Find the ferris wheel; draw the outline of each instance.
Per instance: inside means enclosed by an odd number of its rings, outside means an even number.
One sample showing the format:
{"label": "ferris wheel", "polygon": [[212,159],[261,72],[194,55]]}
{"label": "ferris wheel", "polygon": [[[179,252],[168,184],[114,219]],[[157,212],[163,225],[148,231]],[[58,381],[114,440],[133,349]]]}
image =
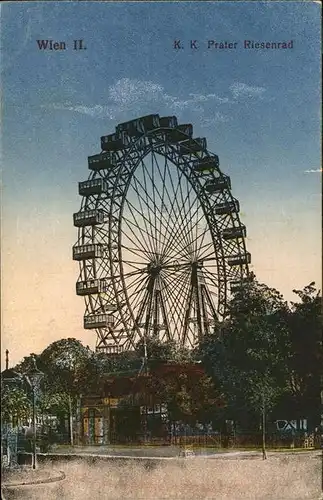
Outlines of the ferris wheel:
{"label": "ferris wheel", "polygon": [[80,273],[76,285],[76,294],[85,297],[84,329],[94,329],[97,333],[97,349],[111,354],[133,349],[140,339],[157,338],[162,341],[173,340],[180,346],[193,347],[206,334],[215,329],[226,315],[229,296],[250,278],[248,267],[251,259],[245,245],[246,229],[239,219],[239,201],[232,196],[230,178],[220,171],[218,156],[209,152],[205,138],[193,138],[192,124],[178,124],[176,116],[164,117],[149,115],[120,124],[116,128],[115,133],[101,137],[101,153],[88,157],[88,166],[91,172],[88,179],[79,183],[79,193],[82,198],[80,211],[74,214],[74,224],[78,229],[78,239],[73,248],[73,259],[79,261]]}

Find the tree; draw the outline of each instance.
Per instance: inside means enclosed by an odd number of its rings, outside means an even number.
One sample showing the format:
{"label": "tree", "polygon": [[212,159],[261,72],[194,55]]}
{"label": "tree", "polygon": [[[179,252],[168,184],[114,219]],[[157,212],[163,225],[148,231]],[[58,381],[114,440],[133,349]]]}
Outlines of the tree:
{"label": "tree", "polygon": [[296,412],[304,417],[309,417],[310,421],[310,426],[313,427],[320,425],[320,392],[322,368],[323,364],[322,347],[322,298],[319,291],[315,288],[315,283],[312,282],[301,290],[292,290],[301,301],[291,303],[291,307],[288,318],[291,350],[291,355],[289,359],[289,385],[291,396],[291,403]]}
{"label": "tree", "polygon": [[67,400],[68,407],[70,434],[70,441],[73,445],[73,413],[81,394],[87,391],[89,385],[88,370],[90,361],[92,356],[92,352],[89,348],[85,348],[80,341],[72,338],[67,338],[52,343],[43,351],[39,357],[39,368],[43,370],[46,375],[43,382],[44,393],[48,396],[51,395],[61,394],[60,400],[63,405],[63,409]]}
{"label": "tree", "polygon": [[3,421],[8,423],[14,420],[18,422],[22,420],[27,420],[31,415],[32,408],[30,400],[25,392],[22,387],[15,386],[11,384],[10,386],[2,382],[1,393],[1,416]]}
{"label": "tree", "polygon": [[208,373],[213,379],[225,396],[227,403],[225,414],[227,418],[239,420],[244,427],[256,427],[265,402],[267,411],[272,410],[281,395],[287,391],[286,384],[287,371],[286,362],[289,357],[289,338],[286,320],[288,313],[288,306],[279,292],[255,280],[236,293],[230,304],[229,316],[222,324],[219,331],[208,336],[203,342],[200,349],[200,353]]}

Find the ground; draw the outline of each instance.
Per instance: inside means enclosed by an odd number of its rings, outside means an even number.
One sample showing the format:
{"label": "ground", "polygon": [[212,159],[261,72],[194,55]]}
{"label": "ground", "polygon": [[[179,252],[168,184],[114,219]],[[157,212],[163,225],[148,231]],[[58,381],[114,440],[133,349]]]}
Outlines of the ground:
{"label": "ground", "polygon": [[[5,499],[48,500],[84,500],[90,498],[94,500],[171,500],[197,500],[201,499],[232,500],[242,499],[265,500],[286,500],[290,499],[301,500],[317,500],[321,498],[322,474],[322,456],[320,451],[293,453],[282,453],[268,452],[268,460],[263,460],[260,452],[242,452],[214,453],[207,456],[196,456],[187,458],[169,457],[170,449],[164,448],[164,460],[154,463],[154,467],[147,468],[147,461],[125,460],[125,453],[121,453],[123,459],[119,461],[106,458],[102,454],[95,456],[94,452],[99,450],[90,448],[77,458],[69,453],[69,457],[57,456],[55,462],[40,465],[39,474],[43,474],[44,469],[50,469],[52,475],[62,470],[66,475],[66,479],[49,485],[21,486],[7,489]],[[155,450],[150,449],[149,455],[155,454]],[[138,449],[134,449],[134,454],[138,454]],[[127,456],[131,455],[128,448]]]}

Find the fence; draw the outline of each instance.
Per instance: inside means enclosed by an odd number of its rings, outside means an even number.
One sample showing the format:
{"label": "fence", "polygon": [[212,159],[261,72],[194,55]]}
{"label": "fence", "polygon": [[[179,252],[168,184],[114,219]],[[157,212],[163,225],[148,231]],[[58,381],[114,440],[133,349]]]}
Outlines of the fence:
{"label": "fence", "polygon": [[13,466],[17,465],[18,461],[18,433],[16,428],[11,428],[7,429],[3,429],[1,435],[1,467]]}
{"label": "fence", "polygon": [[[162,438],[144,437],[138,440],[138,444],[142,444],[159,446],[164,445],[184,446],[222,448],[253,448],[262,446],[262,434],[230,434],[232,435],[218,433],[213,435],[175,435]],[[279,448],[320,448],[322,440],[320,435],[314,436],[314,434],[293,436],[292,435],[268,434],[266,437],[266,447],[270,449]]]}
{"label": "fence", "polygon": [[[181,446],[179,447],[192,446],[198,448],[206,448],[210,447],[215,448],[261,448],[262,444],[262,436],[260,433],[228,434],[221,433],[192,435],[186,434],[169,434],[158,437],[142,433],[130,436],[120,436],[111,432],[108,440],[105,444],[113,444],[158,446]],[[281,448],[309,448],[307,449],[320,448],[322,445],[322,438],[320,435],[308,434],[297,435],[277,433],[268,433],[266,436],[266,446],[268,449]],[[52,434],[37,434],[37,446],[43,453],[49,451],[54,445],[69,444],[69,438],[68,434],[54,433]],[[14,435],[7,439],[3,437],[2,441],[3,455],[8,456],[9,453],[12,461],[15,459],[15,455],[17,451],[17,444],[16,437]],[[24,449],[28,452],[31,445],[30,440],[25,438],[23,439],[18,437],[18,449]],[[90,443],[83,440],[82,445],[95,444],[99,446],[105,443],[100,442]],[[5,450],[11,449],[10,453]]]}

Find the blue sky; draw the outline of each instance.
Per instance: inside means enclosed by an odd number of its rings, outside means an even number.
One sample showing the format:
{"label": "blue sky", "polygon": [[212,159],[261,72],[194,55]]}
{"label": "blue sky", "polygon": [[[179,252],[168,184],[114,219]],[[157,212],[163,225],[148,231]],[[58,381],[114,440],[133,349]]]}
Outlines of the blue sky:
{"label": "blue sky", "polygon": [[[94,346],[95,337],[82,330],[83,302],[73,295],[78,266],[71,260],[71,246],[77,237],[70,218],[80,205],[76,183],[87,178],[87,156],[99,152],[99,136],[112,132],[117,123],[146,114],[176,115],[181,123],[193,123],[195,136],[206,136],[210,150],[219,155],[221,168],[231,176],[233,193],[240,201],[242,217],[248,228],[248,247],[252,253],[254,270],[261,281],[279,289],[289,301],[293,298],[292,289],[301,287],[321,277],[320,204],[321,179],[320,170],[320,5],[316,3],[275,2],[171,3],[12,2],[1,6],[1,25],[3,108],[2,154],[3,162],[3,345],[16,352],[17,360],[37,346],[39,350],[58,337],[74,336]],[[293,40],[293,50],[243,50],[243,40],[278,42]],[[37,39],[66,41],[67,51],[39,51]],[[238,42],[237,50],[207,50],[207,40]],[[73,39],[83,39],[88,50],[72,51]],[[183,50],[173,50],[174,39],[186,44]],[[192,50],[188,47],[190,40],[197,40],[198,50]]]}

